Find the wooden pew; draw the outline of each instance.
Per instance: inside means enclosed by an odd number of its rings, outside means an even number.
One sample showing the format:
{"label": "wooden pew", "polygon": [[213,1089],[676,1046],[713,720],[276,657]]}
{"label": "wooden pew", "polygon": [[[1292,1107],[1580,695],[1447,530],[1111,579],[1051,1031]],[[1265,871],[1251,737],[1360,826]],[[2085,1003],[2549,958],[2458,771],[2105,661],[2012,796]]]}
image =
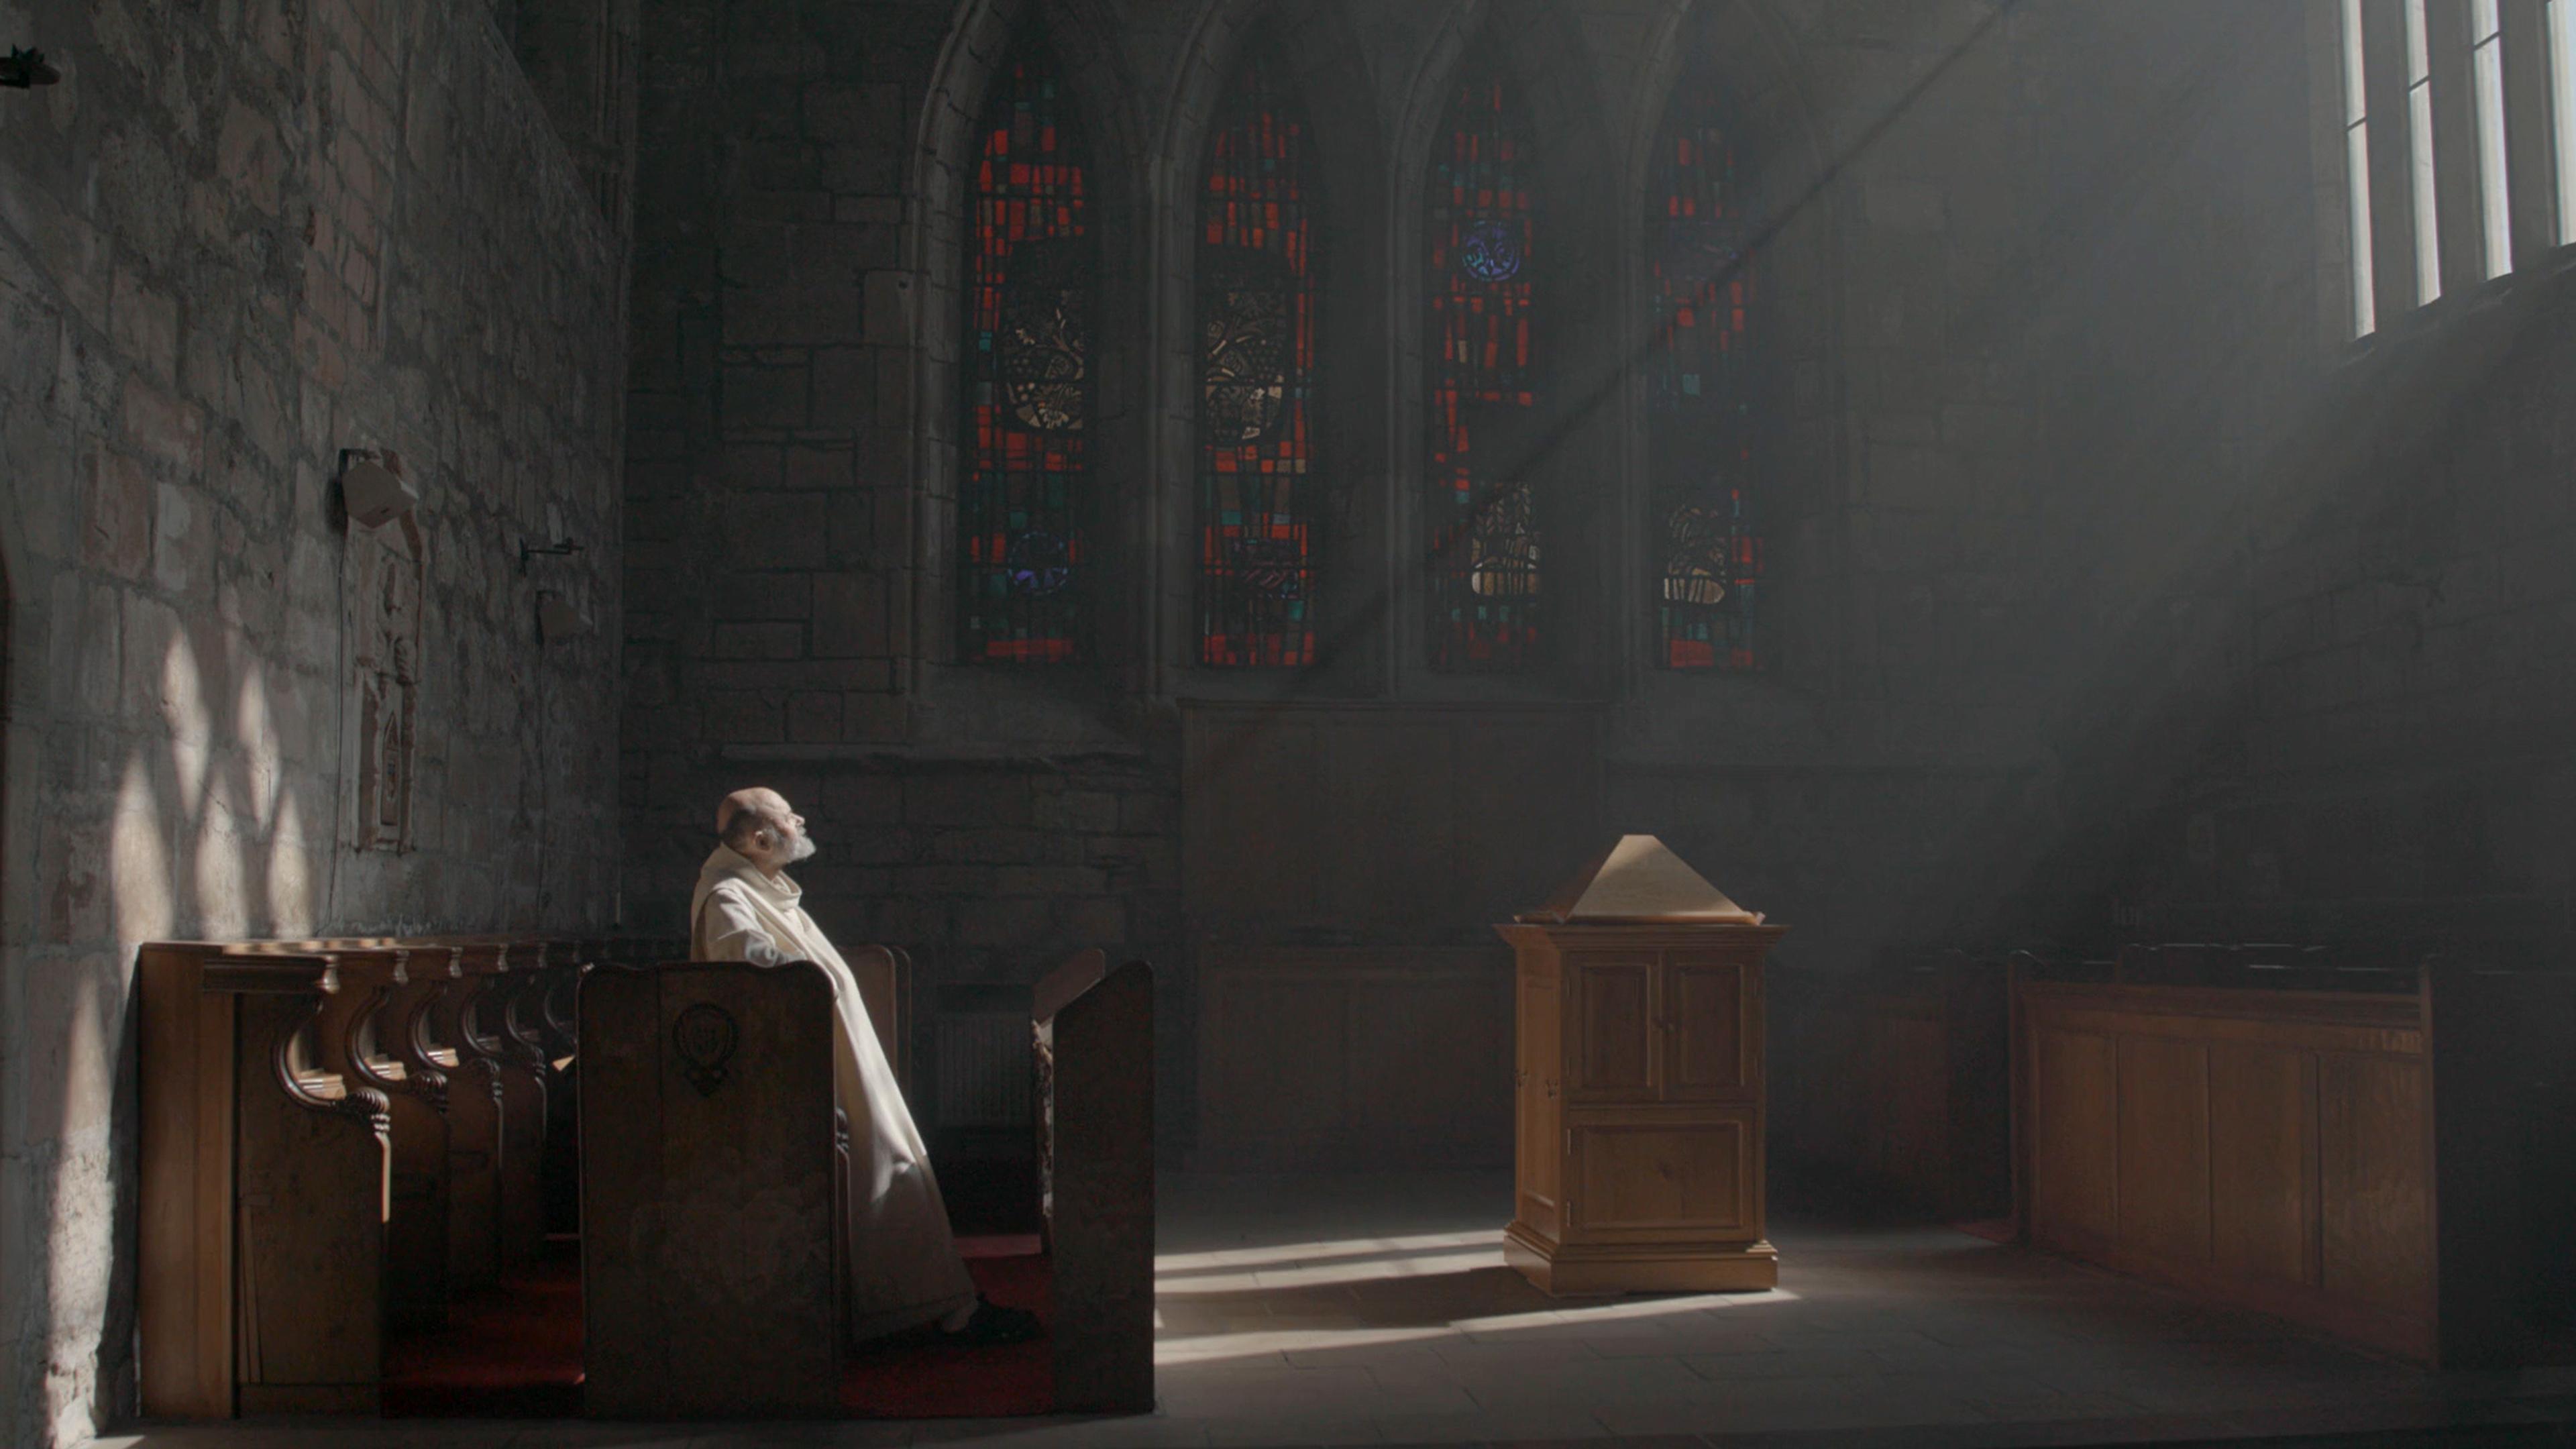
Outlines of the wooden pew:
{"label": "wooden pew", "polygon": [[544,962],[543,942],[521,937],[458,937],[440,939],[461,948],[461,964],[472,988],[454,996],[452,1008],[440,1019],[441,1038],[472,1064],[493,1101],[498,1143],[493,1162],[492,1236],[486,1245],[480,1215],[469,1225],[473,1241],[461,1244],[460,1271],[469,1283],[495,1281],[502,1272],[531,1264],[541,1249],[545,1231],[543,1160],[549,1063],[542,1045],[525,1037],[526,1006],[516,1005],[521,1024],[513,1030],[512,1011]]}
{"label": "wooden pew", "polygon": [[307,956],[328,963],[341,986],[325,1002],[311,1032],[317,1069],[386,1097],[392,1158],[384,1228],[390,1326],[408,1330],[442,1325],[449,1300],[449,1160],[451,1151],[446,1070],[417,1049],[425,1010],[445,981],[458,974],[452,948],[387,944],[381,937],[352,939],[229,943],[220,948],[225,957]]}
{"label": "wooden pew", "polygon": [[448,1165],[450,1282],[458,1296],[487,1290],[498,1281],[501,1265],[503,1183],[509,1134],[503,1129],[513,1091],[510,1070],[497,1041],[475,1028],[479,998],[504,971],[503,954],[486,944],[455,947],[455,975],[424,1003],[419,1033],[423,1054],[447,1076],[450,1143]]}
{"label": "wooden pew", "polygon": [[2420,969],[2281,948],[2191,945],[2124,951],[2116,982],[2017,981],[2014,1074],[2021,1216],[2033,1243],[2173,1284],[2213,1300],[2289,1317],[2414,1360],[2453,1367],[2521,1363],[2576,1306],[2564,1244],[2576,1189],[2565,1166],[2576,1154],[2565,1043],[2576,1030],[2576,975],[2433,961]]}
{"label": "wooden pew", "polygon": [[417,1068],[400,1046],[414,1028],[414,1014],[427,1004],[423,987],[455,970],[453,950],[446,948],[363,947],[320,951],[344,986],[327,1001],[314,1029],[322,1070],[383,1095],[388,1103],[391,1154],[385,1233],[388,1326],[399,1330],[443,1325],[450,1291],[447,1267],[450,1231],[448,1186],[450,1147],[445,1072],[432,1063]]}
{"label": "wooden pew", "polygon": [[596,963],[582,977],[578,1008],[583,1074],[581,1211],[585,1325],[585,1411],[592,1416],[657,1418],[832,1413],[838,1406],[845,1273],[839,1271],[841,1162],[834,1102],[834,1058],[839,1023],[828,976],[807,963],[767,969],[737,963],[673,963],[651,968]]}
{"label": "wooden pew", "polygon": [[1103,952],[1080,953],[1037,984],[1031,1003],[1043,1231],[1052,1260],[1054,1319],[1050,1335],[1056,1408],[1070,1412],[1150,1412],[1154,1405],[1154,1072],[1152,971],[1140,960],[1109,969]]}
{"label": "wooden pew", "polygon": [[317,1017],[347,986],[327,959],[310,955],[235,953],[204,943],[155,943],[139,953],[142,1171],[138,1329],[142,1410],[154,1417],[229,1417],[238,1412],[372,1412],[377,1404],[384,1316],[383,1232],[391,1168],[389,1099],[321,1068],[314,1026]]}

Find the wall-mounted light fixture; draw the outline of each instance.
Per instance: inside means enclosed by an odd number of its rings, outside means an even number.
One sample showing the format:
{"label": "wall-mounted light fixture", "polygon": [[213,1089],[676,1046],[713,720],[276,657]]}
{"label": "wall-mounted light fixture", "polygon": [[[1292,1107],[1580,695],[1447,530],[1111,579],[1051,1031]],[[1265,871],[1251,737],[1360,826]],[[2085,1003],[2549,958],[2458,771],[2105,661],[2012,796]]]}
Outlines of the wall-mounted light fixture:
{"label": "wall-mounted light fixture", "polygon": [[60,81],[61,73],[48,63],[41,50],[12,48],[5,57],[0,57],[0,87],[27,88],[52,85]]}
{"label": "wall-mounted light fixture", "polygon": [[564,557],[582,552],[584,547],[567,535],[552,544],[537,544],[523,538],[519,552],[523,576],[527,573],[529,562],[533,557],[542,556]]}
{"label": "wall-mounted light fixture", "polygon": [[341,490],[344,509],[353,524],[372,529],[414,512],[420,495],[403,479],[400,456],[390,450],[350,450],[341,451]]}

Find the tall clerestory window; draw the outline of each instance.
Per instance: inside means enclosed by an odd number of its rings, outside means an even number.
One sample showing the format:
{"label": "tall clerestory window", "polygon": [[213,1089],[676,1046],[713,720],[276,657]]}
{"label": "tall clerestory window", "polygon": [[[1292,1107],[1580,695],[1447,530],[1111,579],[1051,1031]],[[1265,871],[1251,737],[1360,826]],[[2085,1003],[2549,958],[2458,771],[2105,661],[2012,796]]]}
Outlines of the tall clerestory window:
{"label": "tall clerestory window", "polygon": [[1198,661],[1211,666],[1298,667],[1316,663],[1319,497],[1313,466],[1318,287],[1310,131],[1301,116],[1255,62],[1228,96],[1213,132],[1199,203],[1198,257],[1202,435],[1198,509]]}
{"label": "tall clerestory window", "polygon": [[1537,663],[1544,625],[1539,511],[1533,485],[1536,407],[1541,389],[1534,318],[1543,259],[1534,210],[1531,132],[1516,88],[1490,49],[1481,47],[1465,60],[1453,89],[1429,165],[1426,216],[1426,586],[1430,664],[1442,671],[1515,671]]}
{"label": "tall clerestory window", "polygon": [[1759,627],[1767,551],[1757,438],[1762,412],[1756,353],[1756,279],[1748,253],[1750,221],[1722,95],[1705,76],[1685,74],[1671,97],[1650,164],[1645,227],[1654,311],[1643,371],[1646,385],[1652,585],[1657,626],[1654,664],[1678,671],[1753,670],[1768,663]]}
{"label": "tall clerestory window", "polygon": [[2548,0],[2546,29],[2556,171],[2557,239],[2561,245],[2576,244],[2576,0]]}
{"label": "tall clerestory window", "polygon": [[2484,251],[2484,275],[2490,279],[2513,270],[2502,25],[2499,0],[2471,0],[2472,58]]}
{"label": "tall clerestory window", "polygon": [[1095,418],[1094,344],[1098,265],[1087,154],[1074,108],[1050,53],[1034,42],[1022,42],[999,72],[978,133],[966,242],[963,458],[958,502],[959,658],[966,662],[1083,662],[1093,657],[1092,435]]}
{"label": "tall clerestory window", "polygon": [[2341,49],[2344,111],[2345,168],[2351,272],[2354,336],[2367,336],[2376,330],[2375,272],[2365,34],[2361,0],[2342,0]]}
{"label": "tall clerestory window", "polygon": [[2418,304],[2428,304],[2441,297],[2440,258],[2432,83],[2426,0],[2404,0],[2411,194]]}

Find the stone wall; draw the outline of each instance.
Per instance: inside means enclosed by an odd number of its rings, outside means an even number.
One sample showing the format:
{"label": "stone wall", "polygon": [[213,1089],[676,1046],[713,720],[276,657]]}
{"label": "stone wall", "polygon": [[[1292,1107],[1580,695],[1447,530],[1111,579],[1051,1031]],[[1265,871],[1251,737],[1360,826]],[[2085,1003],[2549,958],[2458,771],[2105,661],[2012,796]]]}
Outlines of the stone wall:
{"label": "stone wall", "polygon": [[[2285,15],[2264,29],[2269,84],[2236,132],[2262,145],[2187,149],[2161,160],[2157,205],[2176,219],[2149,235],[2204,244],[2166,256],[2132,245],[2121,270],[2156,279],[2116,337],[2135,357],[2124,365],[2107,346],[2069,376],[2118,380],[2092,389],[2086,436],[2105,440],[2123,483],[2087,523],[2102,646],[2082,699],[2057,725],[2065,781],[2056,859],[2028,867],[2010,906],[2025,930],[2096,948],[2131,939],[2245,939],[2333,944],[2394,958],[2443,949],[2541,965],[2576,938],[2576,838],[2566,822],[2575,778],[2567,722],[2576,705],[2576,596],[2567,574],[2576,351],[2568,341],[2576,294],[2553,232],[2527,215],[2551,201],[2520,110],[2514,114],[2516,269],[2483,281],[2476,209],[2456,197],[2467,157],[2442,139],[2445,297],[2418,310],[2404,252],[2383,253],[2378,332],[2350,340],[2336,35]],[[2203,360],[2188,374],[2164,360],[2185,353]],[[2382,199],[2382,226],[2411,220]],[[2536,83],[2537,65],[2515,71],[2513,87]]]}
{"label": "stone wall", "polygon": [[2263,479],[2267,507],[2250,524],[2228,605],[2227,647],[2206,651],[2213,705],[2190,719],[2196,751],[2165,792],[2140,804],[2138,828],[2107,878],[2144,933],[2342,943],[2402,958],[2424,950],[2491,954],[2512,965],[2553,964],[2576,939],[2576,735],[2576,587],[2567,568],[2576,515],[2566,479],[2576,462],[2576,285],[2564,267],[2548,260],[2407,320],[2341,357],[2311,420],[2311,449]]}
{"label": "stone wall", "polygon": [[[0,914],[0,1440],[29,1446],[75,1443],[131,1403],[134,949],[149,938],[391,930],[606,927],[614,917],[619,824],[613,804],[624,352],[623,228],[586,191],[485,7],[430,0],[292,0],[202,5],[155,0],[23,0],[0,6],[0,42],[41,46],[64,74],[57,87],[0,93],[0,536],[8,576],[5,886]],[[363,706],[357,673],[365,640],[415,640],[376,683],[410,696],[408,818],[386,849],[359,850]],[[394,452],[418,492],[419,567],[407,586],[382,550],[395,535],[346,528],[334,485],[347,449]],[[598,627],[540,645],[538,591],[559,593]],[[520,544],[567,538],[584,551],[521,563]],[[372,634],[390,596],[408,612]]]}

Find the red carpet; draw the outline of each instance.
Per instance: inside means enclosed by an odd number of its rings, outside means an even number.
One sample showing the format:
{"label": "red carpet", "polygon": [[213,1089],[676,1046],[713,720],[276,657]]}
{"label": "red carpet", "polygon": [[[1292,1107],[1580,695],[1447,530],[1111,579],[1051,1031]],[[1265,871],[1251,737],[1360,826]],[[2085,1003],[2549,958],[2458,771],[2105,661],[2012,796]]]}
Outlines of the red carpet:
{"label": "red carpet", "polygon": [[578,1260],[567,1254],[544,1261],[477,1298],[452,1304],[447,1327],[437,1332],[391,1336],[386,1345],[382,1411],[386,1417],[429,1416],[531,1418],[572,1417],[581,1413],[582,1316]]}
{"label": "red carpet", "polygon": [[[843,1373],[842,1404],[852,1416],[883,1418],[988,1417],[1044,1414],[1053,1408],[1051,1345],[1045,1336],[1027,1343],[976,1349],[958,1349],[918,1343],[895,1343],[863,1349]],[[996,1305],[1030,1310],[1052,1327],[1051,1266],[1034,1237],[959,1238],[959,1247],[980,1291]]]}
{"label": "red carpet", "polygon": [[[489,1294],[453,1306],[446,1329],[393,1337],[387,1344],[382,1402],[386,1417],[576,1418],[581,1412],[581,1298],[577,1257],[569,1255],[537,1265]],[[909,1340],[867,1348],[845,1368],[841,1399],[850,1416],[886,1418],[997,1417],[1046,1413],[1053,1406],[1051,1348],[1044,1337],[1029,1343],[968,1350]],[[1031,1310],[1051,1324],[1051,1266],[1034,1237],[959,1238],[959,1247],[980,1290],[996,1304]]]}

